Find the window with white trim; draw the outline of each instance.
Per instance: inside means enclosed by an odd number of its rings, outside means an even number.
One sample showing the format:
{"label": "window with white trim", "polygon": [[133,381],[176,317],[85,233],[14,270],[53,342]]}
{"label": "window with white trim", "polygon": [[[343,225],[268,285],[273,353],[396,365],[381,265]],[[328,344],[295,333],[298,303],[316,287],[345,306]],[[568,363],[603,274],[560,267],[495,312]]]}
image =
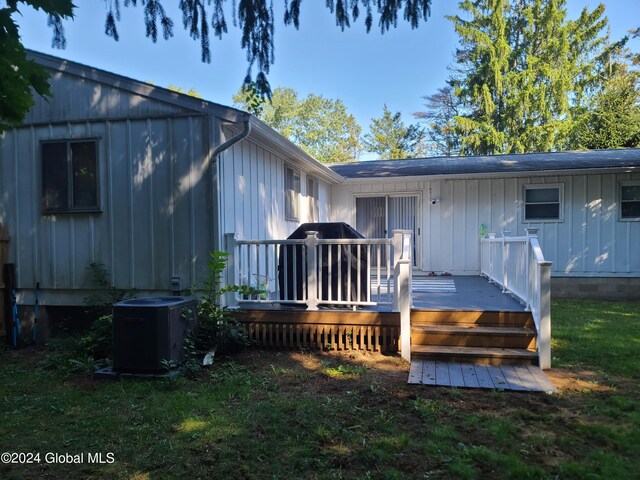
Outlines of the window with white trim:
{"label": "window with white trim", "polygon": [[620,220],[631,220],[640,221],[640,181],[626,181],[620,183]]}
{"label": "window with white trim", "polygon": [[307,186],[308,212],[308,222],[319,222],[319,206],[318,202],[319,190],[319,185],[317,180],[311,176],[307,176]]}
{"label": "window with white trim", "polygon": [[99,211],[97,148],[97,139],[84,139],[80,140],[48,141],[41,143],[42,193],[42,203],[43,213]]}
{"label": "window with white trim", "polygon": [[292,168],[288,166],[285,166],[285,177],[284,181],[285,193],[285,220],[299,221],[299,207],[300,185],[300,174]]}
{"label": "window with white trim", "polygon": [[537,184],[535,185],[524,185],[524,222],[562,221],[563,217],[563,184]]}

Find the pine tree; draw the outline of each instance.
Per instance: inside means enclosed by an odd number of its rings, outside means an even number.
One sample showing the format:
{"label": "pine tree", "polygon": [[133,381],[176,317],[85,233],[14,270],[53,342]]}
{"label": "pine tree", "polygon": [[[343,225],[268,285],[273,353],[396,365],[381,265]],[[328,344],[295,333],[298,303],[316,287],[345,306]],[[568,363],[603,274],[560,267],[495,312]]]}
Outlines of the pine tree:
{"label": "pine tree", "polygon": [[634,66],[634,61],[638,56],[629,51],[625,44],[630,40],[628,36],[609,46],[600,58],[601,70],[600,76],[601,80],[598,91],[585,109],[584,115],[576,122],[575,135],[580,148],[595,149],[605,149],[627,147],[640,147],[640,72]]}
{"label": "pine tree", "polygon": [[406,126],[402,120],[400,111],[392,114],[385,103],[382,117],[373,119],[370,128],[370,132],[364,135],[362,139],[363,148],[370,152],[376,153],[382,159],[402,159],[418,155],[422,152],[422,144],[424,137],[424,131],[416,125],[412,125]]}
{"label": "pine tree", "polygon": [[595,59],[602,49],[604,41],[602,31],[607,23],[602,4],[591,12],[584,8],[578,20],[566,20],[565,0],[466,0],[460,3],[460,8],[470,19],[464,19],[460,16],[450,17],[460,38],[460,47],[456,53],[456,67],[452,81],[464,112],[455,118],[456,128],[461,140],[461,151],[466,154],[489,154],[555,150],[571,147],[574,113],[582,108],[597,80]]}

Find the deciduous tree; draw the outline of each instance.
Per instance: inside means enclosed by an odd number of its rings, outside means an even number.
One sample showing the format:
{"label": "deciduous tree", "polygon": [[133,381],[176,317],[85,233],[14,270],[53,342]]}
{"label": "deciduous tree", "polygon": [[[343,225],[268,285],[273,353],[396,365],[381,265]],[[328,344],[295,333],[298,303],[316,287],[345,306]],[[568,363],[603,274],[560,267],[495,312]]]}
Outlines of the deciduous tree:
{"label": "deciduous tree", "polygon": [[319,95],[311,94],[304,98],[300,99],[297,92],[290,88],[279,87],[274,90],[270,101],[265,99],[257,109],[246,89],[241,89],[233,98],[235,105],[247,111],[253,109],[254,113],[268,125],[299,146],[316,159],[328,163],[355,161],[359,152],[359,139],[361,128],[340,99],[329,99]]}

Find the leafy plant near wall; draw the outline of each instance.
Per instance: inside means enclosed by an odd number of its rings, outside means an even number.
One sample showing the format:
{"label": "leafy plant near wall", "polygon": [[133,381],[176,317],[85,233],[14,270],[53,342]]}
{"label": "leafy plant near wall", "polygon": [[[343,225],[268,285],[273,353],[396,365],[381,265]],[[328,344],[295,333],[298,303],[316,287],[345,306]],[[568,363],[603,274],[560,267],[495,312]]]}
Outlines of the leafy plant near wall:
{"label": "leafy plant near wall", "polygon": [[228,310],[219,304],[220,297],[229,292],[238,292],[244,295],[260,295],[260,290],[246,286],[229,285],[223,286],[222,278],[227,261],[228,253],[219,251],[211,251],[209,260],[207,276],[204,285],[204,290],[208,294],[198,303],[198,323],[195,329],[185,343],[185,353],[188,359],[185,366],[186,373],[194,371],[194,362],[200,363],[202,357],[211,352],[222,355],[232,353],[246,347],[249,343],[244,327],[236,321],[229,315]]}
{"label": "leafy plant near wall", "polygon": [[110,275],[104,264],[97,262],[90,262],[86,268],[89,279],[89,284],[95,290],[83,299],[83,303],[87,309],[87,313],[98,317],[111,314],[112,310],[112,305],[124,299],[127,292],[122,289],[118,289],[111,285]]}

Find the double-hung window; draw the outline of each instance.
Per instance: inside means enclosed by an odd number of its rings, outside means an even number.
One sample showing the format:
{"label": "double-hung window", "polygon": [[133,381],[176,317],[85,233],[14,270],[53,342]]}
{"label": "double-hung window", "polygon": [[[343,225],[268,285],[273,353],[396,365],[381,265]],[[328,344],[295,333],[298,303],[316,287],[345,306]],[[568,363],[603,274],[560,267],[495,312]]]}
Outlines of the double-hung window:
{"label": "double-hung window", "polygon": [[625,181],[620,184],[620,220],[640,220],[640,181]]}
{"label": "double-hung window", "polygon": [[288,166],[285,166],[285,177],[284,181],[285,193],[285,220],[298,221],[299,219],[299,207],[300,185],[300,174],[292,168]]}
{"label": "double-hung window", "polygon": [[563,221],[563,184],[537,184],[535,185],[524,185],[524,222]]}
{"label": "double-hung window", "polygon": [[44,213],[99,211],[97,151],[97,139],[84,139],[81,140],[49,141],[41,143],[42,177],[42,204]]}

